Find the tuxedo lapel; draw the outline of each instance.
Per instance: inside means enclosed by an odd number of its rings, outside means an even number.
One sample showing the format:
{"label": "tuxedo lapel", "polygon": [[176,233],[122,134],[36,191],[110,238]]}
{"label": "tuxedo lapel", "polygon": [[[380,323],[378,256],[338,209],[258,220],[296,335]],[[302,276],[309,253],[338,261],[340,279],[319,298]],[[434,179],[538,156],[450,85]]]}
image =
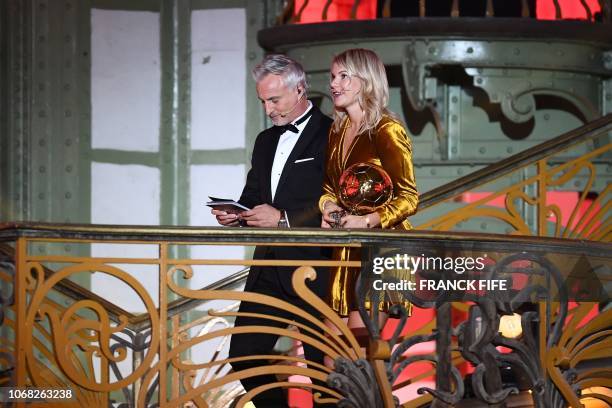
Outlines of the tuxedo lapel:
{"label": "tuxedo lapel", "polygon": [[271,173],[275,155],[278,144],[280,137],[280,132],[275,127],[270,130],[272,133],[270,140],[270,145],[265,153],[267,157],[264,159],[263,174],[262,176],[263,180],[262,186],[265,194],[265,203],[272,203],[271,180]]}
{"label": "tuxedo lapel", "polygon": [[295,160],[299,158],[302,153],[317,135],[317,131],[319,127],[319,123],[321,118],[321,113],[317,108],[313,106],[313,113],[302,133],[301,133],[297,142],[290,154],[281,174],[277,188],[277,193],[282,190],[283,184],[285,183],[289,173],[294,165]]}

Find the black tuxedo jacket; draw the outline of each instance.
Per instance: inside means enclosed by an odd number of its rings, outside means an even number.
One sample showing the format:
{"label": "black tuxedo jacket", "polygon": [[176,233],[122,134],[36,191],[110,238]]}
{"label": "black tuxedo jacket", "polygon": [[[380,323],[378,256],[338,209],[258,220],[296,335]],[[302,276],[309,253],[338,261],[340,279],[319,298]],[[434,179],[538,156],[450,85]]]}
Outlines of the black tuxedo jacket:
{"label": "black tuxedo jacket", "polygon": [[[321,219],[318,203],[322,190],[328,133],[332,120],[323,114],[317,107],[313,106],[313,113],[287,160],[279,181],[274,199],[271,192],[271,170],[281,131],[274,127],[265,130],[258,135],[253,150],[251,167],[239,202],[250,208],[262,204],[268,204],[280,210],[285,210],[291,227],[320,227]],[[327,250],[317,247],[276,247],[258,246],[255,250],[254,259],[328,259],[330,254]],[[296,267],[262,267],[252,266],[245,287],[245,291],[251,291],[261,273],[271,273],[278,279],[282,290],[281,297],[296,296],[291,283],[292,274]],[[307,284],[318,296],[325,297],[329,283],[328,268],[317,268],[317,279]]]}

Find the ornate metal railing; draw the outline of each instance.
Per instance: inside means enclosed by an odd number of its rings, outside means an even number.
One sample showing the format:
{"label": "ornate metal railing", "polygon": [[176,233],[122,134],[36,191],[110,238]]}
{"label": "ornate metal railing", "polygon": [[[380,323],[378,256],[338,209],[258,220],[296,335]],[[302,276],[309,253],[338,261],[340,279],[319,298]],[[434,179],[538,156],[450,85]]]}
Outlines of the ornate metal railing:
{"label": "ornate metal railing", "polygon": [[[544,236],[609,242],[612,238],[612,221],[610,217],[612,188],[610,184],[610,161],[612,157],[612,113],[584,126],[535,147],[426,193],[422,196],[415,222],[419,229],[440,231],[457,230],[479,231],[481,223],[496,232],[510,234]],[[563,203],[552,201],[550,194],[555,192],[575,192],[575,200]],[[443,215],[431,215],[441,213],[440,208],[444,208]]]}
{"label": "ornate metal railing", "polygon": [[[107,406],[112,403],[127,406],[184,406],[191,401],[198,406],[224,406],[241,391],[236,380],[268,370],[279,375],[278,387],[314,389],[319,400],[350,406],[422,406],[432,402],[439,407],[478,400],[497,407],[514,398],[523,398],[540,407],[582,406],[588,397],[610,402],[609,387],[612,310],[608,310],[611,245],[592,242],[473,234],[382,231],[352,231],[168,228],[10,224],[0,228],[0,239],[14,248],[14,256],[6,250],[0,265],[0,278],[10,289],[2,291],[2,346],[0,364],[4,386],[71,387],[77,397],[65,406]],[[235,265],[237,272],[244,266],[268,262],[239,259],[181,258],[179,248],[253,244],[339,246],[361,247],[370,257],[403,254],[412,257],[457,259],[484,257],[487,261],[478,273],[422,268],[414,275],[414,281],[452,282],[462,279],[511,282],[509,289],[468,291],[399,289],[419,309],[436,309],[436,326],[411,327],[407,311],[397,306],[394,333],[385,333],[360,303],[360,311],[366,323],[369,343],[365,350],[340,318],[321,300],[309,291],[304,281],[314,277],[313,265],[337,265],[338,261],[269,260],[269,264],[300,266],[292,278],[297,293],[337,327],[339,335],[327,330],[321,319],[278,299],[214,286],[202,289],[190,283],[200,274],[213,272],[203,266]],[[231,325],[236,301],[260,302],[287,310],[313,324],[310,328],[294,324],[301,330],[248,327],[245,331],[268,331],[317,346],[336,362],[334,367],[295,364],[306,362],[301,356],[284,355],[262,356],[274,362],[271,368],[230,373],[224,343],[235,330]],[[81,275],[113,277],[111,286],[98,289],[98,295],[65,297],[66,289]],[[393,272],[372,276],[372,266],[366,262],[358,286],[360,299],[376,301],[377,291],[366,295],[379,277],[386,283],[397,283]],[[504,315],[521,314],[521,335],[497,333]],[[435,375],[435,388],[422,387],[422,397],[406,397],[401,392],[406,386]],[[97,245],[111,246],[127,255],[117,257],[95,257],[86,253]],[[430,354],[414,353],[410,347],[428,341],[436,341],[436,350]],[[140,307],[130,313],[108,303],[126,300],[127,295]],[[146,282],[134,279],[131,269],[146,264],[151,277]],[[450,303],[462,301],[466,314],[451,321]],[[155,255],[134,257],[129,255],[134,246],[155,248]],[[81,249],[73,255],[55,253],[53,249],[67,242]],[[302,375],[327,382],[326,387],[300,382],[291,376]],[[195,304],[215,300],[214,311],[199,311]],[[425,362],[433,367],[423,372],[413,372],[414,363]],[[239,407],[260,390],[239,397]],[[110,289],[123,293],[120,299],[113,299]],[[236,274],[226,282],[229,286],[241,278]],[[469,375],[466,361],[476,369]],[[595,309],[596,317],[584,318]],[[49,249],[40,256],[40,246]]]}

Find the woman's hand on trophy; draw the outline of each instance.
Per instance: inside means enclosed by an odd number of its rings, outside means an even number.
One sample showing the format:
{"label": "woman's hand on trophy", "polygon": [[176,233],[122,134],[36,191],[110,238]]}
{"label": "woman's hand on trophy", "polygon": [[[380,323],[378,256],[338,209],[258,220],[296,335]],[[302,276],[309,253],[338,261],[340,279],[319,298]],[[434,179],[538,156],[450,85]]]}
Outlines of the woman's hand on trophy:
{"label": "woman's hand on trophy", "polygon": [[363,228],[361,229],[371,228],[380,225],[380,216],[375,212],[361,216],[348,214],[343,215],[340,221],[341,228]]}
{"label": "woman's hand on trophy", "polygon": [[341,218],[340,223],[341,228],[368,228],[366,218],[365,216],[346,214]]}
{"label": "woman's hand on trophy", "polygon": [[338,219],[337,214],[341,214],[344,210],[332,201],[326,201],[324,204],[323,209],[321,227],[324,228],[335,228],[340,227],[336,225]]}

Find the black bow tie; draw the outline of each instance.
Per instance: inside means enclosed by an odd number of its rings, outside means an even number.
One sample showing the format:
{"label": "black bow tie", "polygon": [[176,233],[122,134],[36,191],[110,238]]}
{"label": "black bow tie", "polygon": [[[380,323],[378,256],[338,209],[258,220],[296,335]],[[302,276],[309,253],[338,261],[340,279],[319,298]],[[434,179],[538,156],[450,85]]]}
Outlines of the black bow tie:
{"label": "black bow tie", "polygon": [[297,127],[295,125],[291,124],[285,124],[287,125],[277,126],[276,127],[280,133],[281,134],[287,131],[295,133],[298,133],[299,131]]}
{"label": "black bow tie", "polygon": [[299,133],[297,126],[304,122],[312,115],[313,111],[312,107],[311,109],[298,120],[295,123],[291,124],[291,123],[284,125],[278,126],[274,126],[279,130],[280,134],[284,133],[285,131],[289,131],[295,133]]}

